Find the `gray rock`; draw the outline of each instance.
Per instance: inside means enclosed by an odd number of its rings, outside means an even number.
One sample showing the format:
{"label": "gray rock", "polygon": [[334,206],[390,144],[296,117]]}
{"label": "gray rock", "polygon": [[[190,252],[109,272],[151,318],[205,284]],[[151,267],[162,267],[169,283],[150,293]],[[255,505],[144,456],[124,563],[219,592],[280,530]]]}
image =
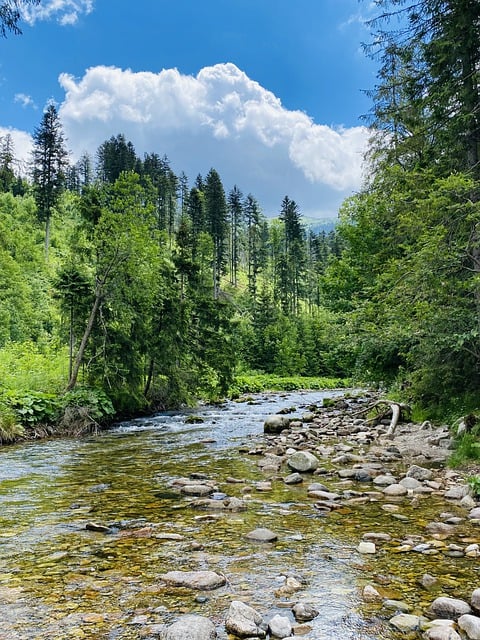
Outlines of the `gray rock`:
{"label": "gray rock", "polygon": [[396,483],[397,481],[395,477],[391,475],[387,475],[383,474],[374,478],[373,483],[378,486],[388,486]]}
{"label": "gray rock", "polygon": [[415,615],[403,613],[397,615],[390,619],[390,624],[398,630],[402,632],[406,632],[418,630],[420,627],[421,618]]}
{"label": "gray rock", "polygon": [[429,480],[433,477],[433,471],[429,469],[416,465],[412,465],[408,470],[406,474],[407,477],[415,478],[415,479],[420,481]]}
{"label": "gray rock", "polygon": [[161,640],[213,640],[217,637],[215,626],[208,618],[196,615],[184,615],[177,621],[162,631],[160,635]]}
{"label": "gray rock", "polygon": [[303,482],[303,479],[301,475],[297,472],[291,474],[284,478],[284,483],[288,485],[292,485],[299,484]]}
{"label": "gray rock", "polygon": [[226,581],[225,577],[212,571],[171,571],[167,573],[159,576],[160,580],[174,587],[185,587],[198,590],[213,590],[225,585]]}
{"label": "gray rock", "polygon": [[297,622],[307,622],[312,620],[319,615],[319,611],[309,604],[308,603],[298,602],[293,606],[292,611]]}
{"label": "gray rock", "polygon": [[409,613],[410,609],[409,605],[403,601],[391,599],[386,599],[382,604],[383,609],[391,610],[402,613]]}
{"label": "gray rock", "polygon": [[474,610],[478,612],[480,612],[480,588],[478,588],[473,591],[471,598],[471,605]]}
{"label": "gray rock", "polygon": [[270,433],[277,434],[284,430],[288,428],[290,424],[290,419],[284,415],[276,414],[267,417],[264,422],[264,433]]}
{"label": "gray rock", "polygon": [[262,616],[253,608],[240,601],[232,601],[226,618],[225,625],[226,631],[238,637],[244,638],[251,637],[257,637],[264,638],[266,635],[267,626],[264,621]]}
{"label": "gray rock", "polygon": [[455,500],[461,500],[469,494],[469,487],[466,485],[456,485],[447,490],[444,494],[444,498]]}
{"label": "gray rock", "polygon": [[468,603],[462,600],[443,596],[436,598],[429,608],[428,615],[434,618],[457,620],[460,616],[471,613],[472,611]]}
{"label": "gray rock", "polygon": [[[432,622],[432,625],[423,635],[424,640],[461,640],[460,636],[455,630],[452,626],[450,626],[451,621],[443,620],[437,620]],[[448,624],[441,624],[442,622]]]}
{"label": "gray rock", "polygon": [[480,507],[476,507],[469,512],[468,517],[470,519],[476,519],[474,520],[480,519]]}
{"label": "gray rock", "polygon": [[408,492],[407,488],[400,484],[391,484],[383,489],[383,493],[387,496],[403,496],[407,494]]}
{"label": "gray rock", "polygon": [[446,523],[440,522],[431,522],[426,525],[426,530],[431,534],[439,534],[445,536],[449,536],[454,534],[456,530],[455,526]]}
{"label": "gray rock", "polygon": [[423,487],[422,483],[418,480],[412,477],[406,477],[401,480],[399,484],[400,484],[409,490],[414,490]]}
{"label": "gray rock", "polygon": [[292,626],[291,622],[288,617],[279,615],[277,614],[270,620],[269,625],[269,630],[272,637],[279,638],[286,638],[292,635]]}
{"label": "gray rock", "polygon": [[253,541],[262,542],[275,542],[278,538],[277,534],[266,528],[258,528],[246,534],[246,538]]}
{"label": "gray rock", "polygon": [[290,468],[294,471],[301,472],[313,472],[318,468],[319,464],[319,459],[315,455],[308,451],[297,451],[292,455],[288,458],[287,463]]}
{"label": "gray rock", "polygon": [[457,623],[460,629],[465,632],[469,640],[480,640],[480,618],[469,614],[465,614],[460,616]]}

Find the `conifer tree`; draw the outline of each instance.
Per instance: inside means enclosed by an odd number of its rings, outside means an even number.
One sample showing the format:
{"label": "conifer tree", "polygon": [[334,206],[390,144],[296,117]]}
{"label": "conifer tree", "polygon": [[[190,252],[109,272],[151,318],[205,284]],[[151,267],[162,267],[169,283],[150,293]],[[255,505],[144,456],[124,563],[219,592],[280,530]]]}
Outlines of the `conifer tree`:
{"label": "conifer tree", "polygon": [[45,254],[47,259],[50,240],[50,229],[51,217],[54,209],[57,205],[61,194],[64,189],[68,164],[68,155],[65,145],[62,126],[55,105],[50,103],[43,115],[40,126],[35,129],[33,137],[34,142],[33,151],[32,174],[34,195],[37,206],[37,213],[39,220],[45,223]]}

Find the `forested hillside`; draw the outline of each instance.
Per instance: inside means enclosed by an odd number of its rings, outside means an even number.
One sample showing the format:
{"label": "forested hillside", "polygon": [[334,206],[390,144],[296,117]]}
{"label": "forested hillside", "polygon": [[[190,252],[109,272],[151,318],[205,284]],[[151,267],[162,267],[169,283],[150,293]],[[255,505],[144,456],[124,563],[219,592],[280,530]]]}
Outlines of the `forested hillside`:
{"label": "forested hillside", "polygon": [[18,169],[11,137],[5,135],[0,144],[0,410],[4,433],[19,421],[45,424],[71,406],[87,406],[94,415],[151,409],[225,395],[240,373],[252,371],[285,375],[344,377],[389,388],[432,414],[447,406],[457,412],[478,407],[480,348],[479,74],[480,66],[480,6],[476,0],[377,0],[379,16],[371,25],[373,43],[366,51],[379,60],[380,72],[371,94],[369,171],[363,190],[344,202],[335,231],[315,233],[306,229],[296,202],[287,195],[279,194],[278,218],[266,220],[254,195],[222,182],[220,166],[203,176],[175,175],[161,149],[139,156],[132,143],[116,132],[98,148],[95,157],[84,156],[75,164],[70,163],[56,106],[48,106],[34,135],[34,152],[28,177]]}

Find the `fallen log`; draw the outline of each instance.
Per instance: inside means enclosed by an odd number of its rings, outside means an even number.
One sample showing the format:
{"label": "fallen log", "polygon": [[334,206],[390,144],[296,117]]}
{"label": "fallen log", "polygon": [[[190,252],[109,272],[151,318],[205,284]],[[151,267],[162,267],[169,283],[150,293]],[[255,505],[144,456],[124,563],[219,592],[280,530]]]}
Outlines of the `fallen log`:
{"label": "fallen log", "polygon": [[400,421],[410,419],[411,412],[411,408],[409,405],[395,401],[386,399],[381,399],[355,413],[355,415],[361,415],[373,411],[377,414],[366,420],[366,423],[370,426],[378,424],[384,419],[391,415],[391,419],[385,437],[389,439],[393,439],[395,429]]}

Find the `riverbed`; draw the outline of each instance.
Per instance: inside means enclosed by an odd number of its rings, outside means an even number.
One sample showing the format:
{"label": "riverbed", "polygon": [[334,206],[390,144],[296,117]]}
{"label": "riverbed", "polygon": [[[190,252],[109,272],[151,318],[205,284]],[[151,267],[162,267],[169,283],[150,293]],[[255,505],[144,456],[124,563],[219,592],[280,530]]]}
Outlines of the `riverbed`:
{"label": "riverbed", "polygon": [[[265,417],[287,407],[300,417],[309,406],[337,393],[331,391],[259,395],[247,401],[197,408],[191,424],[192,412],[168,413],[121,423],[95,437],[31,442],[4,448],[0,451],[0,640],[85,639],[125,640],[157,637],[163,625],[173,622],[183,613],[195,613],[211,618],[217,625],[219,638],[226,638],[223,622],[231,600],[243,600],[268,618],[277,613],[289,615],[291,601],[307,601],[321,611],[304,637],[326,640],[388,640],[396,637],[378,606],[364,604],[361,594],[365,583],[382,584],[385,596],[405,600],[414,608],[423,606],[416,579],[433,568],[442,575],[442,588],[462,595],[476,586],[476,562],[428,556],[384,554],[368,561],[356,551],[360,537],[370,527],[414,531],[426,517],[413,505],[404,509],[406,521],[394,520],[375,503],[327,514],[315,509],[303,486],[274,481],[269,492],[255,489],[265,479],[255,456],[244,452],[261,440]],[[193,474],[213,480],[221,493],[246,500],[249,509],[238,513],[199,512],[171,486],[173,480]],[[167,588],[158,577],[169,570],[208,570],[226,575],[226,587],[202,594],[183,588]],[[279,537],[274,544],[262,544],[248,541],[246,534],[257,527],[271,528]],[[287,575],[300,578],[304,589],[289,598],[279,595]],[[441,506],[431,497],[428,508],[434,511]],[[92,524],[106,530],[89,531]]]}

